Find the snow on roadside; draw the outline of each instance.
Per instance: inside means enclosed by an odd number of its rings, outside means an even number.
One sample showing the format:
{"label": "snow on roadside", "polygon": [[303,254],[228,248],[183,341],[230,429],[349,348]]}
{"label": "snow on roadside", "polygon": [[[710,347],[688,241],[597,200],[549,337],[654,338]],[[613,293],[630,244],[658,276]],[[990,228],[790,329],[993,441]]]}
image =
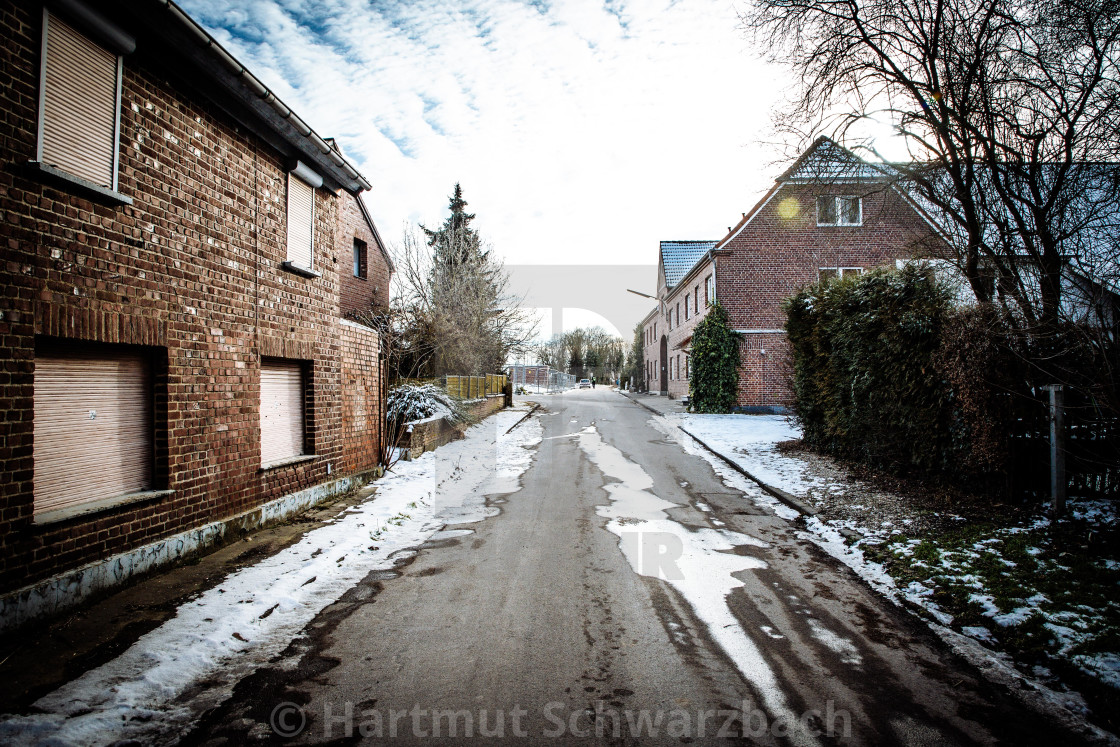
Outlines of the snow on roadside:
{"label": "snow on roadside", "polygon": [[[1025,594],[1021,606],[1003,612],[968,564],[996,551],[995,545],[1016,534],[1033,533],[1049,525],[1045,517],[1019,527],[1005,527],[964,551],[937,552],[937,561],[914,557],[919,546],[930,555],[929,542],[907,537],[906,531],[870,513],[862,520],[805,516],[768,496],[760,488],[698,444],[696,438],[728,457],[761,481],[802,497],[814,489],[842,495],[850,486],[813,476],[805,460],[777,451],[776,443],[800,437],[799,431],[783,416],[703,415],[669,413],[651,418],[651,424],[681,445],[685,452],[703,457],[730,487],[734,487],[787,520],[801,519],[805,530],[798,533],[843,563],[889,600],[914,605],[930,618],[930,626],[958,652],[998,682],[1011,683],[1033,707],[1047,712],[1067,726],[1108,744],[1120,744],[1117,737],[1084,720],[1089,709],[1079,693],[1047,685],[1055,680],[1047,671],[1032,677],[1017,670],[1010,655],[990,647],[998,643],[999,629],[1015,626],[1039,613],[1060,644],[1059,653],[1086,672],[1115,687],[1120,686],[1120,656],[1113,653],[1076,654],[1072,649],[1085,641],[1083,609],[1048,615],[1042,608],[1050,601],[1042,593]],[[936,583],[910,579],[898,584],[885,565],[867,554],[881,557],[884,550],[909,560],[909,569],[925,569],[929,575],[975,589],[970,600],[995,627],[963,624],[958,632],[950,627],[955,621],[934,599]],[[1117,525],[1117,509],[1113,502],[1070,500],[1070,517],[1100,527]],[[1114,571],[1113,561],[1102,560],[1100,566]],[[1033,546],[1026,551],[1033,557],[1042,551]],[[999,557],[1004,564],[1014,569],[1015,562]],[[863,505],[849,504],[848,510],[866,509]],[[681,426],[695,436],[690,439]]]}
{"label": "snow on roadside", "polygon": [[280,653],[318,613],[373,571],[389,569],[446,524],[480,521],[493,513],[484,503],[487,494],[516,492],[519,478],[533,460],[531,448],[541,440],[541,424],[533,417],[508,435],[504,432],[525,414],[526,407],[500,412],[468,430],[466,437],[410,462],[401,462],[379,482],[373,498],[347,510],[326,525],[308,532],[298,543],[228,576],[221,583],[182,605],[174,617],[142,637],[120,656],[68,683],[37,701],[34,714],[0,716],[0,744],[78,745],[133,740],[145,743],[167,741],[187,730],[197,714],[227,699],[237,682]]}
{"label": "snow on roadside", "polygon": [[797,496],[805,496],[811,488],[839,487],[811,475],[806,464],[799,459],[781,454],[776,448],[777,443],[801,438],[801,430],[784,415],[715,415],[671,414],[664,417],[675,425],[681,426],[720,453],[732,458],[744,469],[762,482]]}

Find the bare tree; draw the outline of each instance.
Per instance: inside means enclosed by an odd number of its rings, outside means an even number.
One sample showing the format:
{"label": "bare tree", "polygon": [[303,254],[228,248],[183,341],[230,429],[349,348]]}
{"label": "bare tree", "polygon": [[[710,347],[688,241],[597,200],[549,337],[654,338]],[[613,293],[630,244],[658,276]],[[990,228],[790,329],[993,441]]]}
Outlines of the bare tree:
{"label": "bare tree", "polygon": [[868,118],[892,122],[911,150],[911,163],[894,166],[903,184],[937,218],[978,301],[1003,301],[1026,327],[1045,336],[1063,321],[1063,276],[1070,262],[1090,268],[1117,263],[1116,171],[1101,164],[1116,161],[1120,139],[1120,81],[1116,54],[1120,47],[1120,6],[1111,0],[758,0],[743,18],[745,26],[768,45],[772,59],[789,63],[803,82],[794,106],[784,113],[779,125],[790,132],[824,122],[842,140]]}
{"label": "bare tree", "polygon": [[538,362],[559,371],[566,371],[568,364],[568,354],[565,336],[561,334],[554,334],[551,338],[534,346],[533,351]]}

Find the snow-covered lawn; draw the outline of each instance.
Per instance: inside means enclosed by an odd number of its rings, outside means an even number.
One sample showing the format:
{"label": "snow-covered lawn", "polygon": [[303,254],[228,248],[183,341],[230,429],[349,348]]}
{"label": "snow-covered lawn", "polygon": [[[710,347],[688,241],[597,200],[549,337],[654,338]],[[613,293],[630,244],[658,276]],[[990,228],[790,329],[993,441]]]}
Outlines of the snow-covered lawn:
{"label": "snow-covered lawn", "polygon": [[799,497],[807,495],[810,488],[822,486],[823,481],[809,473],[807,466],[801,460],[784,456],[774,447],[776,443],[801,438],[801,432],[788,417],[777,415],[707,415],[686,414],[673,416],[680,426],[718,452],[731,458],[753,476],[765,483]]}
{"label": "snow-covered lawn", "polygon": [[228,698],[237,682],[285,649],[313,617],[373,571],[389,569],[445,525],[480,521],[497,510],[486,506],[485,495],[517,491],[519,478],[532,462],[531,447],[540,441],[540,424],[532,418],[508,435],[504,432],[525,414],[527,407],[500,412],[468,430],[466,437],[410,462],[401,462],[379,482],[373,498],[338,515],[329,525],[308,532],[299,542],[232,575],[179,608],[175,616],[140,639],[120,656],[72,681],[37,701],[33,715],[0,716],[0,744],[105,744],[126,740],[149,744],[184,732],[199,714]]}
{"label": "snow-covered lawn", "polygon": [[[918,505],[904,496],[890,504],[891,516],[885,516],[866,499],[877,489],[814,467],[815,461],[778,450],[775,444],[801,437],[798,428],[783,416],[669,414],[657,419],[665,426],[680,426],[763,482],[811,502],[829,496],[828,510],[817,516],[803,517],[782,504],[772,506],[780,516],[800,519],[808,537],[889,597],[912,608],[936,625],[945,626],[984,647],[1013,655],[1018,668],[1036,682],[1064,691],[1061,677],[1052,671],[1074,668],[1103,684],[1120,690],[1120,558],[1120,530],[1115,502],[1070,500],[1070,517],[1054,525],[1039,512],[999,522],[992,517],[964,517]],[[1080,699],[1073,693],[1051,693],[1068,708],[1077,709]],[[698,450],[727,480],[726,467],[705,451]]]}

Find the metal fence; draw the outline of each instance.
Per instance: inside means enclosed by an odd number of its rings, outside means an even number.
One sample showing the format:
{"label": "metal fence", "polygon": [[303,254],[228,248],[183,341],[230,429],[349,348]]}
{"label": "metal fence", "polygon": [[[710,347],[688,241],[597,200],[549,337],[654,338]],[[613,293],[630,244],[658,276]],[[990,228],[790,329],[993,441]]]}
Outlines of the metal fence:
{"label": "metal fence", "polygon": [[510,380],[514,387],[515,392],[533,393],[558,392],[576,387],[576,376],[562,372],[543,365],[529,365],[513,364],[510,369]]}
{"label": "metal fence", "polygon": [[455,376],[449,375],[444,377],[443,386],[450,395],[463,399],[474,399],[486,396],[502,394],[508,380],[506,376],[501,374],[488,374],[481,376]]}
{"label": "metal fence", "polygon": [[[1090,398],[1067,387],[1064,408],[1064,437],[1062,445],[1065,458],[1066,490],[1070,497],[1120,499],[1120,422],[1103,414]],[[1045,502],[1050,498],[1050,429],[1048,404],[1044,393],[1038,392],[1035,401],[1023,409],[1009,430],[1011,454],[1010,479],[1012,494],[1024,499]]]}

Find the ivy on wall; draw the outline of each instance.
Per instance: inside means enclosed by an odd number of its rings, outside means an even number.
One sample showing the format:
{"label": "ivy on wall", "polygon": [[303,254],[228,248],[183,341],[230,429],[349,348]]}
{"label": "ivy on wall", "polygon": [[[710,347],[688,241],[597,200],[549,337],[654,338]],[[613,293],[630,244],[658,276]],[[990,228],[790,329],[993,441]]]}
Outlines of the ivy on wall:
{"label": "ivy on wall", "polygon": [[736,403],[739,374],[739,335],[731,329],[727,313],[719,303],[714,302],[706,315],[697,325],[693,334],[689,385],[690,389],[690,406],[692,411],[700,413],[728,413]]}

